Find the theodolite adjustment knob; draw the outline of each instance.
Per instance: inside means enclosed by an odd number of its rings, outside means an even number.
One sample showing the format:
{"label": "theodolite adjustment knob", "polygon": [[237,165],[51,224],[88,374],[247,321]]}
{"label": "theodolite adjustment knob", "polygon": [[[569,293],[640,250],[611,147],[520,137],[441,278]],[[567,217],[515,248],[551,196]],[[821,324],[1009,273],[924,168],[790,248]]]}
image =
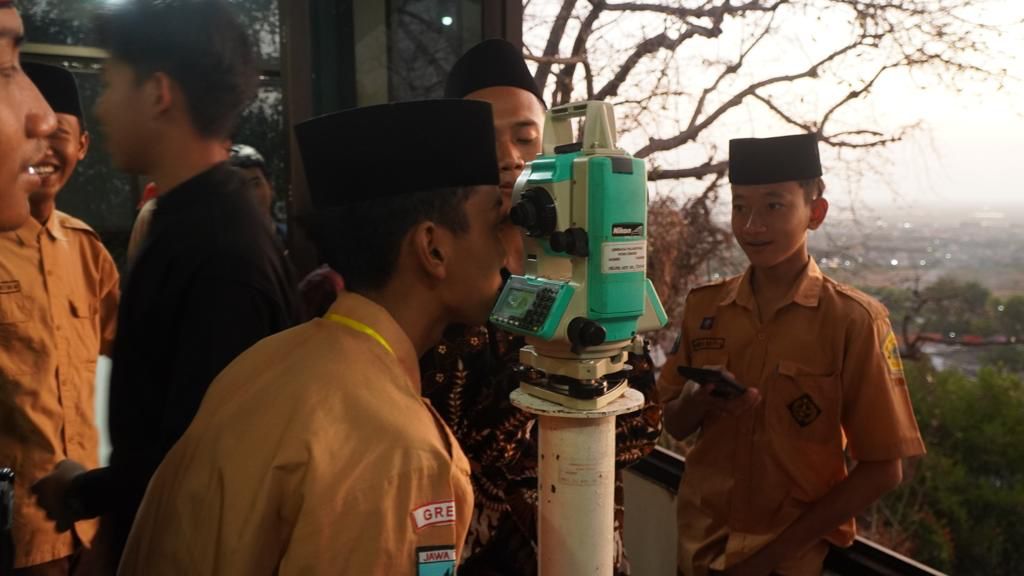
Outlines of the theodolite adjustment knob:
{"label": "theodolite adjustment knob", "polygon": [[550,237],[550,246],[553,251],[565,253],[572,256],[585,257],[589,257],[589,239],[586,230],[579,228],[570,228],[564,231],[553,232]]}
{"label": "theodolite adjustment knob", "polygon": [[607,335],[605,328],[600,324],[592,320],[582,317],[577,317],[572,319],[567,327],[567,335],[575,350],[583,348],[601,345],[605,342]]}

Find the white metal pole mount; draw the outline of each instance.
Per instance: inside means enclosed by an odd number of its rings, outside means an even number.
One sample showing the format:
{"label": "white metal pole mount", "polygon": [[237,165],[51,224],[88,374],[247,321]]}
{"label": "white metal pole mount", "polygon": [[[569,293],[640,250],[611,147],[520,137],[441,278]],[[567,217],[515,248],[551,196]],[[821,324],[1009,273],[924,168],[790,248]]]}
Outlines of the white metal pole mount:
{"label": "white metal pole mount", "polygon": [[518,407],[539,417],[540,450],[538,489],[538,556],[540,576],[611,576],[613,572],[614,530],[615,416],[641,409],[644,397],[638,390],[628,389],[623,395],[606,406],[595,410],[576,410],[532,396],[521,390],[512,391],[511,401]]}

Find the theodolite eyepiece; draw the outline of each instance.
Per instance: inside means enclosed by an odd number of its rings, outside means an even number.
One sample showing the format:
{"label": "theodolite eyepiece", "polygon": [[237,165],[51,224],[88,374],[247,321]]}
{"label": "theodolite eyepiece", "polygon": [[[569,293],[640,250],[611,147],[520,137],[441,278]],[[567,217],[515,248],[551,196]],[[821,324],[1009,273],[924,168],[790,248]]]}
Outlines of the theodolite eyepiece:
{"label": "theodolite eyepiece", "polygon": [[557,223],[557,210],[555,202],[547,190],[538,187],[529,189],[524,192],[520,201],[510,210],[510,218],[513,224],[525,229],[531,237],[541,237],[549,235],[555,230]]}

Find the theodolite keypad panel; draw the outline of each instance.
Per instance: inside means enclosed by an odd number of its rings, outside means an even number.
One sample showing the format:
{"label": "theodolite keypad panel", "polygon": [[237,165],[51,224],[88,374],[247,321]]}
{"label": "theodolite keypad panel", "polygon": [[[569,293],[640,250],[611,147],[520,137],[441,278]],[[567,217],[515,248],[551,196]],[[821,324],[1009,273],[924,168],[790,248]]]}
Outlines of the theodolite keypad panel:
{"label": "theodolite keypad panel", "polygon": [[519,290],[530,293],[532,301],[526,309],[521,311],[517,310],[518,314],[512,313],[500,314],[495,317],[497,321],[525,330],[533,332],[539,331],[550,313],[558,293],[550,288],[524,290],[520,287]]}
{"label": "theodolite keypad panel", "polygon": [[535,331],[539,330],[550,311],[554,298],[554,292],[547,288],[543,288],[537,294],[536,298],[524,315],[517,319],[517,325],[523,328],[531,331]]}

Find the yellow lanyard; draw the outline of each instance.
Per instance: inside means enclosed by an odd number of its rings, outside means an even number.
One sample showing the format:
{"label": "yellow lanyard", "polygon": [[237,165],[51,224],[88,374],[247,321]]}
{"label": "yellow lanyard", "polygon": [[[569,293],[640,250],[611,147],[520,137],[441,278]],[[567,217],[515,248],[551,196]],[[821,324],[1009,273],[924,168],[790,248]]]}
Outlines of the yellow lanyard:
{"label": "yellow lanyard", "polygon": [[374,339],[386,349],[392,356],[396,356],[392,348],[385,338],[372,328],[363,323],[348,317],[332,313],[326,316],[326,319],[336,323],[347,327],[367,335]]}

